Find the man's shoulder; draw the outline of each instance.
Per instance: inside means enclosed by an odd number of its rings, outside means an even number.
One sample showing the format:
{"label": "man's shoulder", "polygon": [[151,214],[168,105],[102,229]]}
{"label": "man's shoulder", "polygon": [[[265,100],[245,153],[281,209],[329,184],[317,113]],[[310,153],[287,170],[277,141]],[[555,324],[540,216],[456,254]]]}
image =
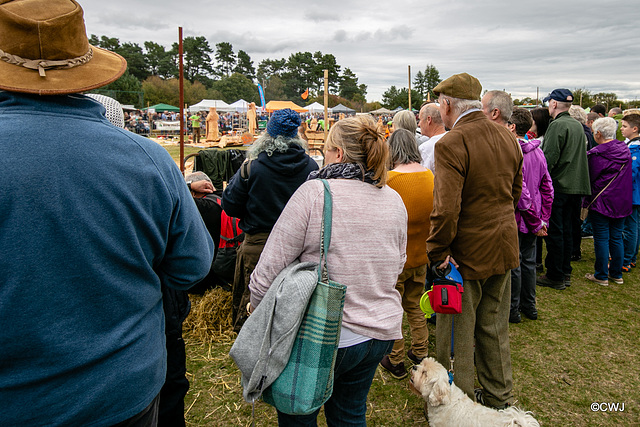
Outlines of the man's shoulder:
{"label": "man's shoulder", "polygon": [[432,136],[429,140],[430,143],[434,144],[448,133],[449,132],[443,132],[443,133],[435,135]]}
{"label": "man's shoulder", "polygon": [[175,162],[167,150],[159,144],[154,141],[142,136],[126,130],[111,126],[109,130],[97,124],[93,131],[90,124],[86,129],[90,132],[94,134],[97,141],[102,139],[108,143],[103,144],[104,154],[108,155],[117,151],[121,152],[126,151],[130,160],[142,164],[152,162],[158,170],[168,171],[178,167]]}
{"label": "man's shoulder", "polygon": [[568,114],[560,113],[555,119],[551,121],[549,125],[548,130],[552,130],[556,129],[567,128],[578,131],[584,133],[584,128],[583,130],[582,124]]}
{"label": "man's shoulder", "polygon": [[463,137],[465,138],[476,135],[480,132],[493,134],[503,136],[515,141],[515,139],[511,133],[503,126],[501,126],[491,121],[480,111],[479,112],[475,112],[461,118],[454,128],[447,132],[442,138],[448,140],[452,137]]}

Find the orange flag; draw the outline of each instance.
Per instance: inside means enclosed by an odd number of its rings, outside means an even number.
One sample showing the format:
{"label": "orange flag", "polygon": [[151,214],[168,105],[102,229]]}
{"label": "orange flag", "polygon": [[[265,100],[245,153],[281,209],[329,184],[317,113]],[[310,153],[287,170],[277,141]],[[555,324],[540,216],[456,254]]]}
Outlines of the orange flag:
{"label": "orange flag", "polygon": [[309,89],[306,89],[304,93],[301,94],[301,96],[305,101],[308,97],[309,93]]}

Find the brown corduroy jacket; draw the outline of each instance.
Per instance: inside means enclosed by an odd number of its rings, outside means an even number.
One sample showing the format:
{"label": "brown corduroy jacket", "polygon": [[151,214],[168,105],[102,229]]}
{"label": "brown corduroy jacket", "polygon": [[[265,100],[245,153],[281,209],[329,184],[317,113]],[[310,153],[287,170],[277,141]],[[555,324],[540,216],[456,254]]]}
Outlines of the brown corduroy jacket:
{"label": "brown corduroy jacket", "polygon": [[432,214],[430,235],[427,241],[427,249],[430,263],[444,260],[447,255],[451,255],[459,265],[459,271],[465,280],[485,279],[497,274],[503,274],[519,265],[518,231],[514,211],[522,190],[522,175],[523,155],[515,138],[507,129],[488,120],[480,110],[463,116],[455,125],[435,146],[435,161],[434,202]]}

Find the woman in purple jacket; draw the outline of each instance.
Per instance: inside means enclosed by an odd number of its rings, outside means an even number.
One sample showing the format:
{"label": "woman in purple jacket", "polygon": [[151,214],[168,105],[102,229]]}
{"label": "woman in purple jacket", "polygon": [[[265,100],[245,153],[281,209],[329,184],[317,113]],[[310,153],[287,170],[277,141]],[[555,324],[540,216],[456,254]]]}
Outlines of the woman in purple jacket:
{"label": "woman in purple jacket", "polygon": [[625,218],[632,212],[632,172],[630,151],[624,143],[615,139],[617,124],[613,118],[600,118],[592,123],[594,138],[598,146],[588,151],[589,172],[591,184],[591,196],[585,197],[583,206],[589,208],[589,218],[593,227],[593,232],[595,255],[595,274],[588,273],[585,277],[589,280],[604,286],[608,286],[608,279],[617,284],[623,284],[622,269],[624,249],[622,232]]}
{"label": "woman in purple jacket", "polygon": [[520,311],[528,318],[532,320],[537,320],[536,295],[536,236],[545,236],[550,215],[554,192],[545,157],[539,146],[542,141],[535,139],[529,141],[525,135],[532,125],[533,120],[530,112],[523,108],[514,108],[509,124],[510,128],[518,139],[523,153],[523,190],[515,212],[518,229],[520,257],[520,265],[511,271],[511,302],[509,323],[519,323],[521,319]]}

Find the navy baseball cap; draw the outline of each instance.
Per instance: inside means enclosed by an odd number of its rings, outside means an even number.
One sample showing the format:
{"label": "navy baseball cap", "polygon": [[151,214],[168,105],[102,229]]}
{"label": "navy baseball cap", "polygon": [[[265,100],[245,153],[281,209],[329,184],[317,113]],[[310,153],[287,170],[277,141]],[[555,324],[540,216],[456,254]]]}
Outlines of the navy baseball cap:
{"label": "navy baseball cap", "polygon": [[556,89],[551,92],[548,96],[543,99],[543,102],[547,102],[552,99],[561,102],[573,102],[573,95],[571,91],[567,89],[561,89]]}

